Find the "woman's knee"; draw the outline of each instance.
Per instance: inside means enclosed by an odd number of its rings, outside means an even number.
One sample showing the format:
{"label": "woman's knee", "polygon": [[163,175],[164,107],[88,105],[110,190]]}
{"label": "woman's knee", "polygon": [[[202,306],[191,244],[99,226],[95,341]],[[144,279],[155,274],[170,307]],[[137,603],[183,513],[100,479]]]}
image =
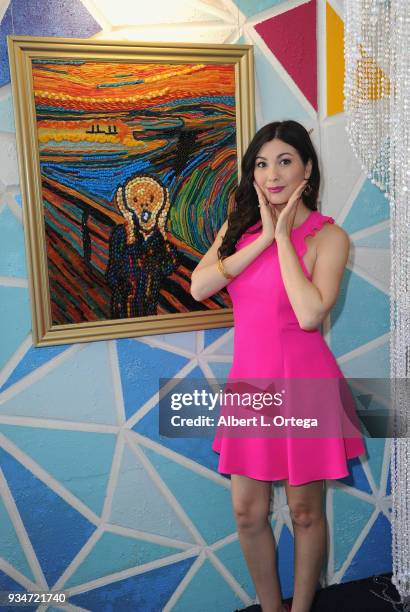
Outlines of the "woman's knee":
{"label": "woman's knee", "polygon": [[266,503],[257,503],[253,501],[249,503],[238,502],[234,503],[233,510],[234,508],[234,514],[238,529],[252,531],[257,531],[263,528],[268,523],[269,507]]}
{"label": "woman's knee", "polygon": [[296,504],[289,504],[290,515],[292,522],[293,526],[303,528],[307,528],[314,524],[318,523],[324,518],[324,514],[322,508],[315,505],[311,505],[307,503],[298,503]]}

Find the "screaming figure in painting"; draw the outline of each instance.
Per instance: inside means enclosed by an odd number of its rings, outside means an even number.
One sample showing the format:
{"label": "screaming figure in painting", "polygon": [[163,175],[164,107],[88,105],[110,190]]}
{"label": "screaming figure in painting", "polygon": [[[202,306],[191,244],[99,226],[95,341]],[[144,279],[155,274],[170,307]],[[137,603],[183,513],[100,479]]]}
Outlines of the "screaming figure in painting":
{"label": "screaming figure in painting", "polygon": [[137,317],[157,314],[157,308],[162,279],[175,271],[179,264],[178,251],[167,239],[165,228],[170,206],[168,190],[157,178],[145,174],[133,176],[117,188],[115,199],[117,208],[124,218],[124,223],[115,227],[110,237],[109,256],[106,277],[112,291],[111,302],[111,318],[119,318]]}

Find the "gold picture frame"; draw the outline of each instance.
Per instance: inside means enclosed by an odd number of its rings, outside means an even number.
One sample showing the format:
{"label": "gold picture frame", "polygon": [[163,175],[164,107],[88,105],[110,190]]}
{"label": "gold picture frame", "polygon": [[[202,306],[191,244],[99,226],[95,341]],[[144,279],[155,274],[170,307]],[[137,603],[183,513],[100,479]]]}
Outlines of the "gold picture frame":
{"label": "gold picture frame", "polygon": [[240,160],[254,132],[254,62],[252,45],[132,42],[17,36],[8,36],[8,41],[32,312],[33,344],[39,346],[188,331],[233,325],[232,308],[217,294],[214,302],[193,304],[189,291],[189,271],[210,246],[228,210],[229,200],[240,177]]}

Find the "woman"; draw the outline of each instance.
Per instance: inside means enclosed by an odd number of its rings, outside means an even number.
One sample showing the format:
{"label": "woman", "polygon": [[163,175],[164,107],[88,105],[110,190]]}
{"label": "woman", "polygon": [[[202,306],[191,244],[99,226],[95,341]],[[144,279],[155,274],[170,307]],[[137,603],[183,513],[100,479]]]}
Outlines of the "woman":
{"label": "woman", "polygon": [[[349,251],[349,239],[344,230],[336,225],[333,218],[321,214],[317,209],[320,175],[317,157],[308,132],[301,124],[290,120],[270,123],[259,130],[248,147],[242,162],[242,177],[235,196],[237,206],[220,229],[213,244],[192,273],[191,293],[196,300],[203,300],[226,286],[233,303],[235,326],[233,363],[228,378],[344,378],[318,328],[336,302]],[[295,437],[235,438],[216,435],[211,448],[220,454],[218,472],[231,475],[232,501],[240,542],[263,612],[281,612],[288,609],[282,602],[275,564],[275,542],[268,518],[272,481],[283,480],[293,527],[295,543],[295,579],[292,612],[309,612],[318,583],[326,546],[326,524],[323,509],[324,480],[348,476],[347,459],[361,455],[365,449],[360,433],[354,438],[299,438]],[[248,610],[260,610],[260,606],[251,606]]]}

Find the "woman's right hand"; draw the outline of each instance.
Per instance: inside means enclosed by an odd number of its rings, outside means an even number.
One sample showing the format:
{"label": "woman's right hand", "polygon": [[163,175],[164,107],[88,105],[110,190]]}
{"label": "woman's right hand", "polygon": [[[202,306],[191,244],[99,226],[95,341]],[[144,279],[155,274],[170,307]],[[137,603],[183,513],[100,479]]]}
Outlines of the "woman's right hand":
{"label": "woman's right hand", "polygon": [[257,193],[262,223],[263,226],[262,233],[263,238],[270,244],[274,241],[275,237],[275,229],[277,220],[276,215],[276,211],[274,207],[270,205],[268,201],[260,188],[254,180],[253,184]]}

